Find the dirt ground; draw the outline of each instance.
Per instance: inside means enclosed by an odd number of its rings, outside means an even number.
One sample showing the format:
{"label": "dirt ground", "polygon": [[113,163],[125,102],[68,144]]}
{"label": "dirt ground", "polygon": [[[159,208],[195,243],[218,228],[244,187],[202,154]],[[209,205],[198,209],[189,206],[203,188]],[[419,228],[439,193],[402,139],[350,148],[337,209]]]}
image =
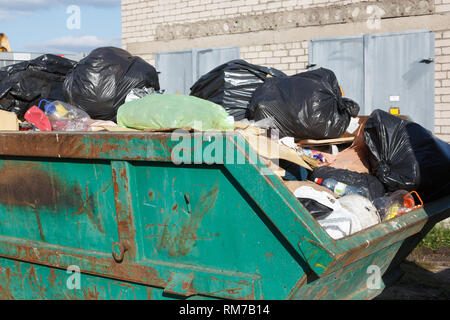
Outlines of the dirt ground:
{"label": "dirt ground", "polygon": [[395,284],[385,289],[376,299],[379,300],[450,300],[450,247],[442,247],[436,250],[432,250],[425,247],[420,247],[412,252],[405,262],[400,266],[405,273],[403,277]]}

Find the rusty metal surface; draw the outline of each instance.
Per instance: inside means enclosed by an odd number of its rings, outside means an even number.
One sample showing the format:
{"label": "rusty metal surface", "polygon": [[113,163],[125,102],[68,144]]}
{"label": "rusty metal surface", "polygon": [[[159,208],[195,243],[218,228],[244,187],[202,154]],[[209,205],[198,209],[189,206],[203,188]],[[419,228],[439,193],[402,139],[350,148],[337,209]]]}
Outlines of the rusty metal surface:
{"label": "rusty metal surface", "polygon": [[86,214],[89,219],[97,228],[100,232],[105,233],[102,223],[95,214],[97,204],[94,202],[94,197],[87,188],[83,188],[75,181],[68,185],[56,175],[52,175],[43,170],[41,166],[31,163],[24,165],[15,166],[9,163],[0,168],[0,203],[5,206],[18,207],[31,207],[36,215],[41,235],[42,240],[46,241],[42,232],[42,227],[39,218],[39,211],[44,208],[51,209],[57,204],[62,207],[71,208],[74,215]]}
{"label": "rusty metal surface", "polygon": [[51,267],[66,271],[70,265],[78,265],[84,274],[103,277],[112,280],[117,280],[151,286],[157,288],[165,288],[170,286],[173,274],[195,273],[196,277],[194,284],[190,284],[190,295],[211,295],[219,298],[234,299],[261,299],[260,276],[229,272],[193,266],[176,264],[162,264],[154,263],[152,267],[126,262],[118,263],[110,256],[94,256],[89,252],[70,250],[59,247],[44,247],[39,243],[18,243],[0,238],[0,257],[12,259]]}
{"label": "rusty metal surface", "polygon": [[170,145],[166,144],[171,136],[170,133],[157,133],[141,132],[137,133],[95,132],[76,133],[60,132],[0,132],[0,156],[15,156],[38,157],[61,158],[96,159],[142,160],[145,159],[159,161],[171,161],[171,153]]}

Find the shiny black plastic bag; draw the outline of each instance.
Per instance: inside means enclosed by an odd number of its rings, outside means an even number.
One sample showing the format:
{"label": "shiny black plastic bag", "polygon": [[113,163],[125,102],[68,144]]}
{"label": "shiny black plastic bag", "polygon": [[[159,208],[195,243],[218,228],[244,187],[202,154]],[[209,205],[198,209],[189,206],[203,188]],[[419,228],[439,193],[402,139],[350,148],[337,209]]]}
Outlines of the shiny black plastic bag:
{"label": "shiny black plastic bag", "polygon": [[385,195],[385,188],[379,179],[373,175],[367,174],[363,174],[343,169],[338,169],[326,166],[315,168],[308,178],[308,180],[313,181],[317,178],[325,179],[330,178],[348,185],[351,186],[368,190],[369,197],[368,198],[372,201]]}
{"label": "shiny black plastic bag", "polygon": [[304,198],[297,198],[313,217],[317,220],[322,220],[329,216],[332,212],[333,214],[333,209],[330,208],[312,199]]}
{"label": "shiny black plastic bag", "polygon": [[364,133],[365,141],[370,151],[370,161],[373,173],[379,178],[389,191],[393,191],[401,189],[409,191],[417,191],[424,201],[431,201],[450,194],[450,145],[436,137],[429,131],[418,124],[390,114],[381,110],[375,110],[365,124]]}
{"label": "shiny black plastic bag", "polygon": [[0,70],[0,109],[16,113],[21,120],[27,110],[34,105],[38,105],[41,99],[54,100],[64,100],[63,85],[66,75],[75,66],[75,61],[51,54],[46,54],[29,61],[25,61],[12,65],[4,67]]}
{"label": "shiny black plastic bag", "polygon": [[222,106],[238,121],[249,117],[248,109],[252,96],[256,89],[264,83],[268,75],[275,77],[286,76],[284,73],[276,69],[250,64],[243,60],[233,60],[214,69],[200,78],[191,88],[191,95],[213,102]]}
{"label": "shiny black plastic bag", "polygon": [[254,92],[250,107],[251,118],[257,121],[266,118],[274,118],[276,127],[280,130],[280,137],[290,136],[299,139],[328,139],[337,138],[344,134],[350,123],[351,117],[357,116],[359,112],[359,107],[357,103],[349,99],[342,97],[342,93],[335,75],[331,70],[321,68],[288,77],[272,78],[268,80]]}
{"label": "shiny black plastic bag", "polygon": [[133,56],[123,49],[111,47],[102,47],[94,50],[86,57],[80,61],[68,75],[64,83],[64,92],[68,103],[78,107],[88,113],[93,119],[108,120],[115,120],[118,108],[125,103],[126,96],[135,88],[153,88],[157,91],[160,89],[158,75],[156,69],[139,57]]}

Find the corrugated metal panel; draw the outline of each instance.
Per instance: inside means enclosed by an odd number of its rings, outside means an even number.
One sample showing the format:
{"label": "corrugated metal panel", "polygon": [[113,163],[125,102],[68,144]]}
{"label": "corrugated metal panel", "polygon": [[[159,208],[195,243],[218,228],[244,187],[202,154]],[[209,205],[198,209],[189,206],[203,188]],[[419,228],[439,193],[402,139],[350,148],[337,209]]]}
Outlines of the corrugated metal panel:
{"label": "corrugated metal panel", "polygon": [[240,51],[238,47],[232,47],[228,48],[219,48],[199,50],[196,53],[196,77],[194,80],[196,81],[202,76],[218,66],[231,60],[238,59],[240,55]]}
{"label": "corrugated metal panel", "polygon": [[399,107],[401,113],[408,116],[429,130],[434,130],[434,34],[428,31],[412,31],[384,34],[378,34],[355,37],[328,39],[316,39],[311,41],[310,64],[315,64],[319,67],[325,67],[334,71],[346,95],[359,103],[361,107],[361,114],[370,114],[373,110],[378,109],[389,111],[391,107]]}
{"label": "corrugated metal panel", "polygon": [[189,50],[187,51],[170,52],[162,53],[157,53],[155,58],[156,68],[159,73],[159,80],[161,89],[168,93],[173,94],[177,92],[181,94],[187,94],[193,82],[192,73],[193,75],[192,60],[193,51]]}
{"label": "corrugated metal panel", "polygon": [[356,37],[329,39],[312,40],[311,43],[310,65],[314,64],[318,67],[323,67],[334,71],[346,96],[351,98],[363,107],[364,103],[364,41],[362,36]]}
{"label": "corrugated metal panel", "polygon": [[161,88],[167,93],[172,93],[189,94],[191,86],[203,75],[220,65],[234,59],[238,59],[240,54],[239,48],[234,47],[229,48],[197,49],[182,51],[157,53],[155,61],[156,67],[160,73],[159,76]]}
{"label": "corrugated metal panel", "polygon": [[426,32],[396,33],[392,34],[366,35],[366,48],[365,52],[366,58],[366,106],[365,111],[369,112],[378,108],[387,111],[392,107],[399,107],[401,113],[409,116],[416,122],[428,129],[433,131],[434,125],[434,63],[430,63],[434,58],[434,33]]}

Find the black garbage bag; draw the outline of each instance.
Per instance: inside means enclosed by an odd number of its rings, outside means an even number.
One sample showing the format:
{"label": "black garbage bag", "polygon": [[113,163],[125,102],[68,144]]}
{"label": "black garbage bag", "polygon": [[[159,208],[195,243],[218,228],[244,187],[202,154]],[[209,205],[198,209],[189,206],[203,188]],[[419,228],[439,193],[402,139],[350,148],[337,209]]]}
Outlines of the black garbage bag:
{"label": "black garbage bag", "polygon": [[54,100],[64,100],[63,85],[66,75],[75,65],[76,62],[56,55],[46,54],[29,61],[25,61],[12,65],[4,67],[0,69],[0,109],[16,113],[18,117],[22,120],[26,111],[34,105],[38,105],[41,99]]}
{"label": "black garbage bag", "polygon": [[313,181],[317,178],[325,179],[330,178],[348,185],[353,187],[362,188],[368,191],[369,196],[369,200],[372,201],[385,195],[385,189],[382,183],[375,176],[368,174],[363,174],[343,169],[338,169],[326,166],[315,168],[308,178],[308,180]]}
{"label": "black garbage bag", "polygon": [[317,220],[322,220],[329,216],[332,212],[333,214],[333,209],[326,206],[320,203],[315,200],[306,198],[297,198],[313,217]]}
{"label": "black garbage bag", "polygon": [[369,158],[373,172],[390,192],[401,189],[409,191],[417,191],[424,201],[431,201],[450,194],[450,145],[436,137],[429,131],[418,124],[390,114],[381,110],[375,110],[365,124],[364,133],[365,141],[370,151]]}
{"label": "black garbage bag", "polygon": [[68,103],[76,106],[85,111],[94,119],[107,120],[111,120],[115,121],[118,108],[125,103],[126,96],[135,88],[153,88],[157,91],[160,89],[158,75],[156,69],[139,57],[133,56],[123,49],[112,47],[102,47],[94,50],[86,57],[79,62],[67,76],[64,85],[64,92]]}
{"label": "black garbage bag", "polygon": [[271,78],[256,90],[253,96],[250,107],[251,118],[257,121],[266,118],[271,117],[275,119],[275,124],[280,132],[280,137],[290,136],[299,139],[328,139],[337,138],[344,134],[350,123],[351,117],[357,116],[360,108],[357,103],[347,98],[342,97],[342,93],[335,75],[331,70],[322,68],[287,77]]}
{"label": "black garbage bag", "polygon": [[234,119],[238,121],[249,117],[248,109],[252,96],[256,89],[263,84],[269,75],[274,77],[287,76],[282,72],[275,69],[251,64],[243,60],[233,60],[216,68],[204,75],[192,86],[190,95],[198,97],[215,103],[223,106]]}

